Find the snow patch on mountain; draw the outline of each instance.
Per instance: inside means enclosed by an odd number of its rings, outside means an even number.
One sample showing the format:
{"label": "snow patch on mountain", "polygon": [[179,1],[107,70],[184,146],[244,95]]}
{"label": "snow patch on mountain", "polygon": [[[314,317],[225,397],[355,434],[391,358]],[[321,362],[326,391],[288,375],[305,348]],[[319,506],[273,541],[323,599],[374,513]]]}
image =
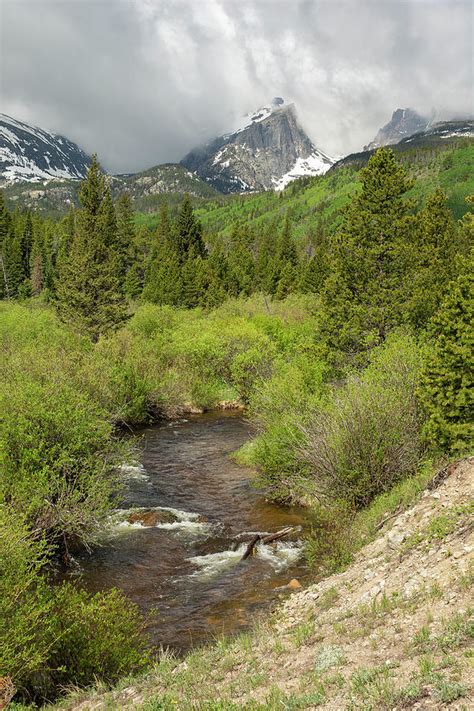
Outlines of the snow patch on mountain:
{"label": "snow patch on mountain", "polygon": [[328,171],[334,162],[329,156],[317,150],[306,158],[298,158],[295,163],[292,169],[278,179],[273,179],[274,186],[276,191],[281,191],[291,182],[296,179],[303,177],[322,175]]}
{"label": "snow patch on mountain", "polygon": [[84,177],[91,160],[78,146],[67,139],[50,132],[17,120],[4,114],[0,114],[0,180],[7,183],[18,182],[37,182],[54,179],[79,179]]}

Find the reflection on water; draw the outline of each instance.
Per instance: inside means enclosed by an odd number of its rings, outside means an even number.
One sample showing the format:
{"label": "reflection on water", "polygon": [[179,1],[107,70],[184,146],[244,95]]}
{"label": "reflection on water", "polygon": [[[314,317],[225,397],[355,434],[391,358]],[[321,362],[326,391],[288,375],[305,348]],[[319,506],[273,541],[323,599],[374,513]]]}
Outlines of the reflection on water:
{"label": "reflection on water", "polygon": [[252,472],[232,461],[228,456],[249,438],[249,426],[235,412],[192,416],[188,420],[150,427],[142,431],[141,462],[125,465],[122,470],[127,487],[122,507],[111,516],[110,529],[101,546],[80,559],[82,585],[93,591],[116,586],[123,590],[146,612],[152,612],[150,631],[154,642],[180,650],[184,650],[214,635],[232,632],[248,625],[252,613],[268,604],[278,594],[277,590],[293,577],[304,578],[305,571],[301,558],[301,540],[282,541],[266,546],[258,546],[253,557],[240,562],[247,545],[242,541],[257,532],[272,533],[287,525],[306,525],[304,512],[296,508],[280,507],[266,501],[263,495],[251,486]]}

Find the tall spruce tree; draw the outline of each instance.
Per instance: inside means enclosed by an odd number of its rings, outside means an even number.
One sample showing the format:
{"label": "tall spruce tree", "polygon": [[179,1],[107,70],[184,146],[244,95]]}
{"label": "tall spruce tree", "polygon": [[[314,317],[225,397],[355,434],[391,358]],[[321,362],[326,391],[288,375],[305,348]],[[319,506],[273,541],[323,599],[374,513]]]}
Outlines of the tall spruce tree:
{"label": "tall spruce tree", "polygon": [[413,231],[413,238],[403,245],[399,260],[404,262],[405,285],[407,294],[406,311],[407,320],[416,328],[423,328],[438,309],[448,286],[454,276],[456,267],[456,256],[461,253],[463,248],[461,236],[447,203],[446,195],[440,189],[428,196],[425,206],[417,215],[417,229]]}
{"label": "tall spruce tree", "polygon": [[169,220],[167,204],[163,203],[160,207],[159,223],[155,234],[152,248],[146,268],[144,288],[142,296],[144,300],[159,304],[165,304],[177,306],[181,304],[182,290],[182,281],[179,257],[171,236],[171,225]]}
{"label": "tall spruce tree", "polygon": [[332,251],[331,272],[322,291],[326,320],[323,326],[328,344],[332,348],[353,355],[383,341],[390,330],[404,320],[404,284],[403,263],[400,259],[400,253],[413,234],[415,218],[410,214],[411,204],[404,198],[412,183],[403,167],[396,162],[392,149],[381,148],[371,157],[366,168],[361,171],[362,190],[354,199],[346,212],[343,224],[336,237]]}
{"label": "tall spruce tree", "polygon": [[119,274],[124,278],[133,263],[133,247],[136,237],[134,222],[133,208],[131,198],[128,193],[122,193],[119,197],[116,204],[116,218],[117,222],[116,243],[115,248]]}
{"label": "tall spruce tree", "polygon": [[62,320],[71,324],[80,331],[89,335],[94,342],[104,333],[119,326],[126,319],[126,304],[121,287],[120,276],[113,248],[115,243],[114,227],[115,217],[111,200],[96,156],[94,156],[86,178],[81,185],[79,196],[81,207],[76,216],[74,236],[69,253],[61,262],[56,292],[56,301],[59,314]]}
{"label": "tall spruce tree", "polygon": [[0,298],[9,298],[10,294],[8,282],[7,264],[6,259],[7,241],[9,237],[11,221],[11,217],[9,212],[6,207],[3,191],[0,190]]}
{"label": "tall spruce tree", "polygon": [[474,315],[474,250],[469,257],[464,259],[457,279],[450,284],[441,307],[430,322],[428,333],[430,337],[428,346],[426,363],[421,377],[419,396],[428,418],[425,431],[430,444],[448,452],[459,453],[471,450],[474,443],[474,427],[473,423],[474,403],[474,390],[472,382],[472,374],[474,370],[474,335],[473,331]]}
{"label": "tall spruce tree", "polygon": [[255,282],[256,276],[255,263],[252,249],[253,243],[253,236],[247,227],[236,226],[232,231],[227,259],[228,268],[225,283],[225,290],[231,296],[236,296],[240,295],[249,296],[255,289]]}
{"label": "tall spruce tree", "polygon": [[185,195],[177,218],[175,239],[176,249],[181,263],[185,262],[189,254],[192,253],[193,257],[205,257],[206,250],[202,234],[202,225],[195,217],[189,195]]}

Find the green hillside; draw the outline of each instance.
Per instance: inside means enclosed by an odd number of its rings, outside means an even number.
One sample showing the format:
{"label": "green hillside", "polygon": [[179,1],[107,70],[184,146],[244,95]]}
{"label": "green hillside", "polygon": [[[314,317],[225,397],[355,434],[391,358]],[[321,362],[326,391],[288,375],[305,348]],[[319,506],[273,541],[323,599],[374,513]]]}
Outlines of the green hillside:
{"label": "green hillside", "polygon": [[[320,219],[331,230],[335,229],[341,220],[341,210],[359,188],[359,172],[362,161],[357,165],[337,166],[324,176],[312,178],[303,178],[292,183],[282,193],[266,192],[249,195],[234,195],[206,202],[198,208],[196,212],[207,233],[229,234],[235,224],[248,224],[258,227],[272,223],[280,223],[289,211],[295,237],[302,238],[313,230]],[[464,197],[474,193],[474,142],[471,138],[427,147],[417,147],[398,152],[397,158],[407,165],[410,173],[416,182],[409,195],[418,207],[423,203],[427,195],[439,186],[447,192],[449,206],[458,220],[468,210]],[[158,215],[138,213],[137,222],[151,229],[157,226]]]}

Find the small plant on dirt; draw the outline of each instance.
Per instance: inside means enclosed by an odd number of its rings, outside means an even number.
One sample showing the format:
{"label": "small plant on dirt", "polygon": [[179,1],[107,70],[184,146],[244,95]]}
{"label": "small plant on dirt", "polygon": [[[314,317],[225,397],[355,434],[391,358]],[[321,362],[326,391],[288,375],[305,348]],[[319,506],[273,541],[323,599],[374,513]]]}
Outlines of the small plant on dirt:
{"label": "small plant on dirt", "polygon": [[320,673],[332,668],[344,665],[346,662],[342,649],[340,647],[333,645],[328,645],[320,648],[316,661],[315,670]]}

